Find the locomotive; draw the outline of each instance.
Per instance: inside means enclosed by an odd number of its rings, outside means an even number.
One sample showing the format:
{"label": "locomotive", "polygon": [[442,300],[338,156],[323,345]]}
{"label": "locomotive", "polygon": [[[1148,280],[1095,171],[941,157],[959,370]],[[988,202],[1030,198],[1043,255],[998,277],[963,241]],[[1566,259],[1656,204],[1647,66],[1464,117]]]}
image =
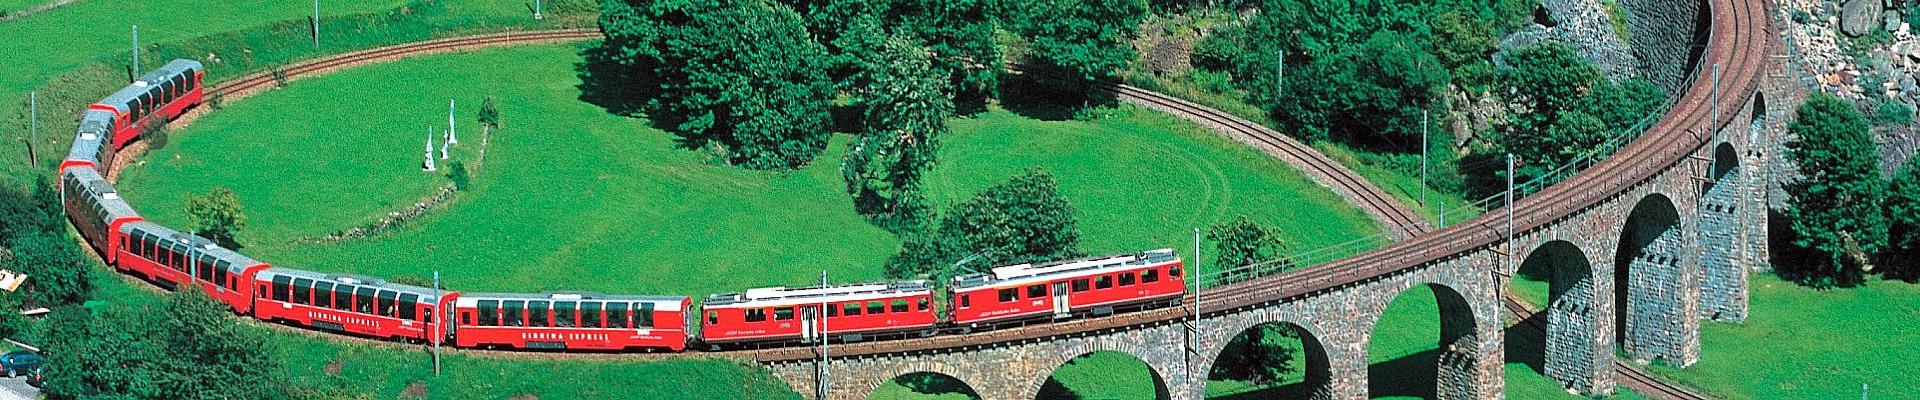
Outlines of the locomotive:
{"label": "locomotive", "polygon": [[202,102],[204,69],[198,61],[174,60],[86,109],[68,155],[57,170],[61,203],[74,227],[109,266],[171,290],[194,286],[240,315],[266,321],[378,339],[452,344],[457,347],[557,351],[682,351],[701,343],[711,348],[765,347],[824,341],[847,342],[903,338],[1048,321],[1178,303],[1186,292],[1181,260],[1169,249],[992,268],[990,272],[954,277],[941,290],[925,280],[796,288],[772,287],[710,295],[698,306],[687,296],[621,295],[575,292],[464,294],[352,275],[324,273],[271,265],[229,250],[209,240],[144,220],[104,177],[116,152],[138,138],[145,128],[177,117]]}

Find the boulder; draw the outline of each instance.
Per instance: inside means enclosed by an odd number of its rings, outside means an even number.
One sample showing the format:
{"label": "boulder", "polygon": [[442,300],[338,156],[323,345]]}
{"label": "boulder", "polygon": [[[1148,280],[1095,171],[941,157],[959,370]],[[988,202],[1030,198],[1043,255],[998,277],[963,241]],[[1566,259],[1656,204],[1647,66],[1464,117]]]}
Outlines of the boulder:
{"label": "boulder", "polygon": [[1842,6],[1840,20],[1842,30],[1847,34],[1856,37],[1866,35],[1881,24],[1884,11],[1881,0],[1847,0]]}

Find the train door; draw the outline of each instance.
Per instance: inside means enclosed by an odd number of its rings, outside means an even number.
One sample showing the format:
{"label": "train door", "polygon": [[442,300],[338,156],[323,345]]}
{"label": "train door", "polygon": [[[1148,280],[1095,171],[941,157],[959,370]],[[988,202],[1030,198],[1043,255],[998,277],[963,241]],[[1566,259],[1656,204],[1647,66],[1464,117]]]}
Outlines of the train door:
{"label": "train door", "polygon": [[1068,283],[1063,281],[1052,283],[1053,311],[1056,317],[1064,317],[1069,315],[1070,311],[1070,305],[1068,293]]}
{"label": "train door", "polygon": [[813,342],[822,335],[818,312],[819,306],[801,306],[802,322],[801,320],[802,339],[806,342]]}

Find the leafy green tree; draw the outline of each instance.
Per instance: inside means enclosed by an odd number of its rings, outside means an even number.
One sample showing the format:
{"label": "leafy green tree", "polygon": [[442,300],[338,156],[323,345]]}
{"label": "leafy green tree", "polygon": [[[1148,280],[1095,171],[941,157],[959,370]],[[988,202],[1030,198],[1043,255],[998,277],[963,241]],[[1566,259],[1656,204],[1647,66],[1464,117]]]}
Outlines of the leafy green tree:
{"label": "leafy green tree", "polygon": [[162,356],[152,340],[153,336],[169,334],[148,323],[150,319],[143,313],[130,310],[110,309],[95,318],[79,307],[71,307],[64,310],[57,309],[50,317],[48,336],[64,339],[49,342],[46,351],[49,358],[46,369],[47,383],[44,393],[51,399],[140,399],[185,398],[188,394],[175,392],[161,385],[158,379],[162,366],[158,361]]}
{"label": "leafy green tree", "polygon": [[600,25],[609,38],[603,42],[615,62],[651,70],[661,89],[658,96],[649,101],[649,115],[675,131],[686,148],[721,150],[730,163],[752,169],[793,169],[807,164],[823,150],[830,135],[829,104],[832,98],[831,83],[825,73],[828,61],[823,47],[809,38],[799,15],[789,8],[762,0],[603,0]]}
{"label": "leafy green tree", "polygon": [[31,323],[20,312],[23,308],[23,303],[27,294],[17,292],[0,293],[0,337],[11,338],[24,331]]}
{"label": "leafy green tree", "polygon": [[[1549,41],[1521,48],[1505,56],[1506,67],[1499,72],[1499,80],[1510,93],[1509,100],[1523,104],[1524,110],[1514,113],[1514,124],[1520,133],[1509,133],[1507,141],[1525,140],[1527,136],[1543,132],[1557,119],[1560,111],[1573,109],[1591,87],[1605,79],[1601,70],[1590,63],[1571,47],[1561,42]],[[1527,146],[1509,144],[1509,148]]]}
{"label": "leafy green tree", "polygon": [[[1246,216],[1240,216],[1233,220],[1213,225],[1206,234],[1206,239],[1215,243],[1215,265],[1217,269],[1225,271],[1234,270],[1256,265],[1259,271],[1247,271],[1251,273],[1273,272],[1292,268],[1292,262],[1281,258],[1285,247],[1276,228],[1261,225]],[[1241,274],[1237,276],[1230,276],[1218,284],[1230,283],[1238,278],[1253,276],[1249,274]]]}
{"label": "leafy green tree", "polygon": [[224,187],[216,187],[203,196],[195,196],[189,195],[185,206],[190,228],[194,234],[199,235],[231,247],[237,242],[237,236],[247,225],[247,217],[236,194],[231,189]]}
{"label": "leafy green tree", "polygon": [[466,190],[470,183],[471,177],[467,167],[462,161],[455,161],[449,165],[448,177],[450,181],[454,186],[456,190]]}
{"label": "leafy green tree", "polygon": [[13,254],[11,270],[27,274],[29,278],[24,287],[28,294],[28,300],[34,304],[48,306],[80,303],[88,298],[92,290],[89,277],[90,263],[76,243],[63,232],[38,232],[14,238],[8,243]]}
{"label": "leafy green tree", "polygon": [[1300,370],[1293,362],[1294,357],[1302,352],[1298,330],[1290,325],[1263,324],[1232,338],[1222,350],[1210,371],[1209,380],[1235,380],[1244,381],[1257,385],[1275,384],[1289,374]]}
{"label": "leafy green tree", "polygon": [[30,190],[24,190],[8,185],[0,185],[0,241],[5,241],[17,237],[60,230],[64,225],[64,212],[58,203],[59,194],[46,179],[37,179]]}
{"label": "leafy green tree", "polygon": [[948,82],[944,89],[957,105],[959,111],[970,112],[984,111],[986,100],[997,94],[999,77],[1003,74],[1002,54],[995,37],[999,27],[1000,2],[995,0],[896,0],[894,8],[900,19],[894,26],[919,38],[932,54],[933,69],[943,72]]}
{"label": "leafy green tree", "polygon": [[891,276],[898,278],[920,276],[972,256],[979,257],[963,266],[970,272],[988,271],[994,266],[1065,259],[1081,256],[1077,226],[1072,206],[1058,193],[1058,184],[1049,173],[1034,168],[1008,181],[986,189],[948,211],[936,229],[929,233],[910,235],[903,245],[902,251],[889,259],[884,269]]}
{"label": "leafy green tree", "polygon": [[1285,83],[1286,94],[1274,93],[1270,88],[1267,95],[1275,106],[1269,111],[1299,135],[1312,139],[1335,137],[1391,149],[1418,149],[1423,115],[1444,118],[1445,90],[1450,78],[1444,65],[1425,49],[1426,44],[1412,36],[1391,31],[1382,31],[1372,35],[1358,46],[1344,47],[1314,59],[1303,71],[1288,78]]}
{"label": "leafy green tree", "polygon": [[151,322],[162,334],[153,337],[151,346],[160,349],[160,357],[151,361],[158,366],[154,378],[160,387],[167,388],[169,398],[184,399],[262,399],[285,398],[285,379],[280,375],[281,365],[271,357],[266,344],[258,333],[247,331],[235,323],[228,308],[195,287],[189,288],[169,296]]}
{"label": "leafy green tree", "polygon": [[895,232],[904,232],[914,228],[928,211],[920,191],[920,178],[935,160],[939,137],[947,130],[946,120],[952,113],[952,103],[941,89],[946,77],[931,67],[929,54],[909,39],[895,37],[874,57],[883,61],[874,65],[875,70],[864,73],[874,80],[855,100],[864,110],[862,132],[851,145],[842,167],[844,178],[857,210],[881,226]]}
{"label": "leafy green tree", "polygon": [[489,136],[492,129],[498,128],[500,121],[500,113],[491,96],[484,98],[477,116],[477,120],[483,128],[483,137]]}
{"label": "leafy green tree", "polygon": [[1031,40],[1031,57],[1042,69],[1053,70],[1069,77],[1068,86],[1083,89],[1093,81],[1108,78],[1134,60],[1136,54],[1131,42],[1147,12],[1147,2],[1143,0],[1032,0],[1018,3],[1013,9],[1018,17],[1018,34]]}
{"label": "leafy green tree", "polygon": [[1888,278],[1914,282],[1920,279],[1920,166],[1910,162],[1898,172],[1889,186],[1886,201],[1886,214],[1889,221],[1889,243],[1880,258],[1881,273]]}
{"label": "leafy green tree", "polygon": [[1879,157],[1864,117],[1848,102],[1826,93],[1817,93],[1799,108],[1788,129],[1797,139],[1787,143],[1790,157],[1803,175],[1802,179],[1787,186],[1790,197],[1786,214],[1791,222],[1795,245],[1809,250],[1817,256],[1803,265],[1791,265],[1784,268],[1809,284],[1849,286],[1860,283],[1871,259],[1887,242],[1888,224],[1881,205],[1885,183],[1877,169]]}
{"label": "leafy green tree", "polygon": [[1566,44],[1558,42],[1544,42],[1516,50],[1506,57],[1507,67],[1499,72],[1500,83],[1511,93],[1509,98],[1523,106],[1509,115],[1509,124],[1500,140],[1501,150],[1514,154],[1518,165],[1516,180],[1526,181],[1574,161],[1655,112],[1666,99],[1665,91],[1643,79],[1631,79],[1617,83],[1608,80],[1600,70]]}

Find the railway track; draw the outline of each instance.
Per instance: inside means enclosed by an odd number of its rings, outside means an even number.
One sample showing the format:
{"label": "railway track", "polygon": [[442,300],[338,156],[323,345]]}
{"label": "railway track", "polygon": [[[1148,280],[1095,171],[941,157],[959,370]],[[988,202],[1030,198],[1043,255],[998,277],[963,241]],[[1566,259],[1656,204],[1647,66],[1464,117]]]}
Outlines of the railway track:
{"label": "railway track", "polygon": [[[1304,145],[1245,120],[1161,94],[1117,84],[1109,89],[1121,97],[1189,119],[1227,128],[1328,173],[1335,191],[1348,191],[1363,208],[1380,212],[1384,221],[1412,237],[1380,249],[1335,261],[1282,274],[1208,289],[1201,306],[1204,313],[1228,312],[1302,297],[1398,273],[1466,251],[1495,248],[1505,237],[1504,211],[1498,210],[1444,229],[1428,230],[1422,220],[1376,187]],[[1535,195],[1518,200],[1514,207],[1518,231],[1532,230],[1610,198],[1684,161],[1689,152],[1707,143],[1710,129],[1733,117],[1731,112],[1711,116],[1709,85],[1698,82],[1705,69],[1701,68],[1674,108],[1648,131],[1609,159]],[[1092,334],[1144,326],[1175,324],[1193,316],[1184,306],[962,335],[945,335],[921,339],[836,345],[833,353],[843,356],[874,356],[887,354],[947,351],[1012,342]],[[1734,85],[1721,89],[1732,96],[1720,99],[1717,110],[1736,110],[1755,85],[1772,30],[1765,21],[1766,0],[1721,0],[1708,3],[1713,33],[1700,65],[1721,65],[1723,80]],[[432,40],[330,56],[295,64],[277,70],[251,74],[220,83],[212,89],[229,101],[270,87],[280,81],[353,65],[427,53],[499,45],[598,38],[599,31],[590,29],[504,33]],[[818,356],[811,347],[719,352],[691,352],[686,354],[766,361],[799,360]],[[1628,366],[1618,369],[1626,382],[1653,382],[1642,393],[1694,399],[1670,393],[1644,372]],[[512,353],[530,357],[578,357],[574,354]],[[629,354],[607,354],[611,357],[636,357]]]}
{"label": "railway track", "polygon": [[[1612,361],[1619,384],[1627,387],[1640,394],[1651,398],[1675,400],[1705,400],[1712,399],[1685,387],[1661,381],[1632,363],[1616,358]],[[1544,322],[1531,318],[1536,314],[1527,305],[1508,294],[1502,298],[1504,308],[1517,318],[1518,324],[1526,325],[1529,338],[1522,340],[1532,340],[1543,343],[1547,332]]]}

